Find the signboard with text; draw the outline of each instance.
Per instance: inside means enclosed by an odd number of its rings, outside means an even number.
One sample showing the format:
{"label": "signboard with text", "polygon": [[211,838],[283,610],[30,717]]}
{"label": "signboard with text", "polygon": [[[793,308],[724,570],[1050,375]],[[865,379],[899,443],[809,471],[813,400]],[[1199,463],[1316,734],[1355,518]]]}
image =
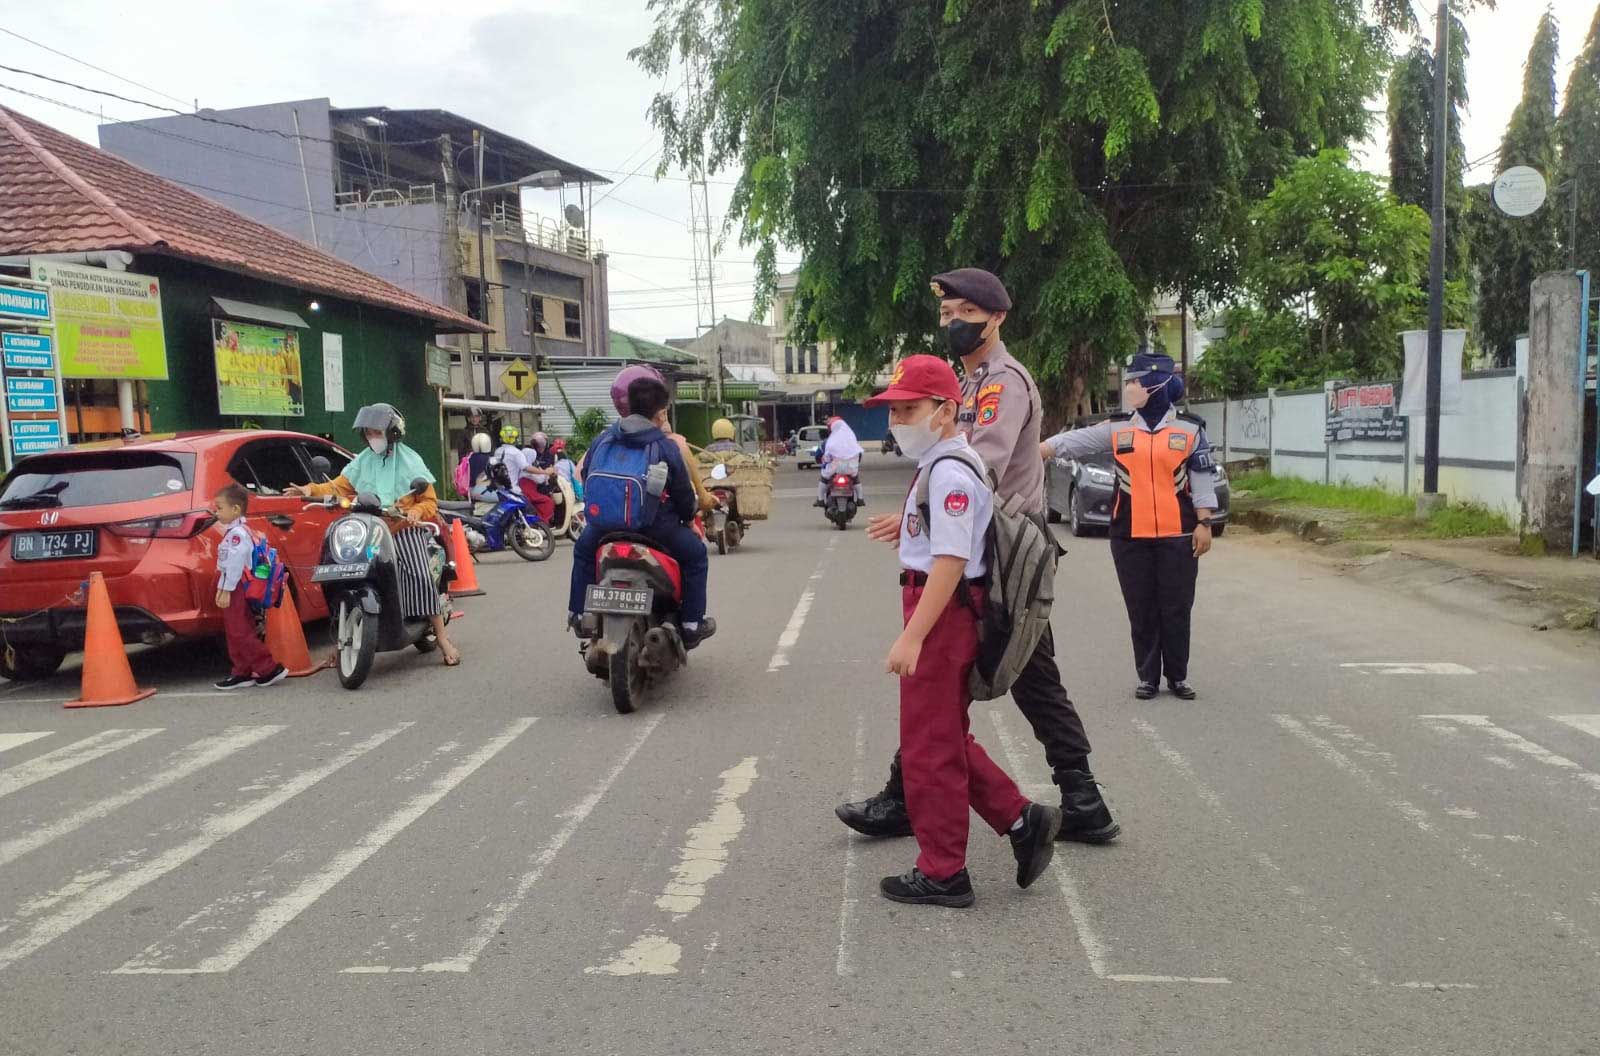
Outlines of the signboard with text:
{"label": "signboard with text", "polygon": [[[20,457],[44,452],[63,446],[66,440],[62,413],[64,402],[53,335],[48,333],[0,330],[0,374],[4,398],[0,405],[0,456],[8,468]],[[31,325],[12,321],[11,325]]]}
{"label": "signboard with text", "polygon": [[129,380],[164,380],[169,377],[158,279],[150,276],[36,259],[31,267],[35,279],[50,284],[50,303],[55,315],[56,334],[63,377]]}
{"label": "signboard with text", "polygon": [[38,289],[0,282],[0,316],[32,323],[48,323],[51,318],[50,302],[47,292]]}
{"label": "signboard with text", "polygon": [[1355,384],[1336,382],[1327,388],[1327,409],[1325,423],[1325,441],[1331,443],[1357,440],[1376,441],[1402,441],[1406,435],[1406,420],[1399,415],[1395,383]]}
{"label": "signboard with text", "polygon": [[231,416],[304,416],[304,404],[299,337],[296,331],[212,319],[213,339],[220,414]]}

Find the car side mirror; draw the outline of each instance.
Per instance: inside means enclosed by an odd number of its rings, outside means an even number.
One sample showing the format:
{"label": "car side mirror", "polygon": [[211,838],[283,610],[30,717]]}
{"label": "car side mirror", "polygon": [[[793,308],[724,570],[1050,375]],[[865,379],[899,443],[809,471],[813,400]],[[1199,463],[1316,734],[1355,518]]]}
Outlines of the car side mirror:
{"label": "car side mirror", "polygon": [[410,489],[410,493],[415,497],[419,498],[430,488],[430,483],[426,480],[420,477],[415,479],[411,482]]}
{"label": "car side mirror", "polygon": [[318,483],[327,483],[331,478],[331,461],[323,455],[312,456],[311,463],[313,482]]}

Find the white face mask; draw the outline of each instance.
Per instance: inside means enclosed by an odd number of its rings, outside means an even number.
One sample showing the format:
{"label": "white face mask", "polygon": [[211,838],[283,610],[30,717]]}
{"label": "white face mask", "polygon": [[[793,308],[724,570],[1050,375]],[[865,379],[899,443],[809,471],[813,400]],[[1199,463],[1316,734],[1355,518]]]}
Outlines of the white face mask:
{"label": "white face mask", "polygon": [[367,442],[371,450],[375,453],[381,456],[387,451],[388,445],[387,437],[369,438]]}
{"label": "white face mask", "polygon": [[1124,412],[1130,412],[1141,409],[1149,400],[1151,390],[1146,389],[1138,380],[1129,380],[1124,386],[1122,403]]}
{"label": "white face mask", "polygon": [[890,425],[891,433],[904,454],[914,460],[918,459],[942,439],[942,431],[932,425],[938,413],[938,406],[933,413],[920,422]]}

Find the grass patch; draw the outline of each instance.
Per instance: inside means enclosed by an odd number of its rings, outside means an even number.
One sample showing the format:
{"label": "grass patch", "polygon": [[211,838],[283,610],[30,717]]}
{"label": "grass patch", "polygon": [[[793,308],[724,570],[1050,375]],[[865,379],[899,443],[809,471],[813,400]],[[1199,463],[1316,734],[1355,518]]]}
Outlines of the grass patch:
{"label": "grass patch", "polygon": [[1443,539],[1511,535],[1514,529],[1502,514],[1477,503],[1460,503],[1443,506],[1423,522],[1415,518],[1415,498],[1390,492],[1373,486],[1333,485],[1254,472],[1233,477],[1231,485],[1235,493],[1246,492],[1258,502],[1352,512],[1355,516],[1344,534],[1349,538],[1380,536],[1411,536]]}

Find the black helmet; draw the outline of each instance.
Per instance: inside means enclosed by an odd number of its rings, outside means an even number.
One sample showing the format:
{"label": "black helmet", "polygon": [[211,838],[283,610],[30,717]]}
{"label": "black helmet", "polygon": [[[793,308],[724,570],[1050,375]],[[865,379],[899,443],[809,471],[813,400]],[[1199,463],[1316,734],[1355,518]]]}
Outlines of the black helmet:
{"label": "black helmet", "polygon": [[391,447],[402,439],[405,433],[405,425],[404,418],[395,407],[386,403],[378,403],[361,407],[357,413],[352,428],[359,433],[369,430],[381,430]]}

